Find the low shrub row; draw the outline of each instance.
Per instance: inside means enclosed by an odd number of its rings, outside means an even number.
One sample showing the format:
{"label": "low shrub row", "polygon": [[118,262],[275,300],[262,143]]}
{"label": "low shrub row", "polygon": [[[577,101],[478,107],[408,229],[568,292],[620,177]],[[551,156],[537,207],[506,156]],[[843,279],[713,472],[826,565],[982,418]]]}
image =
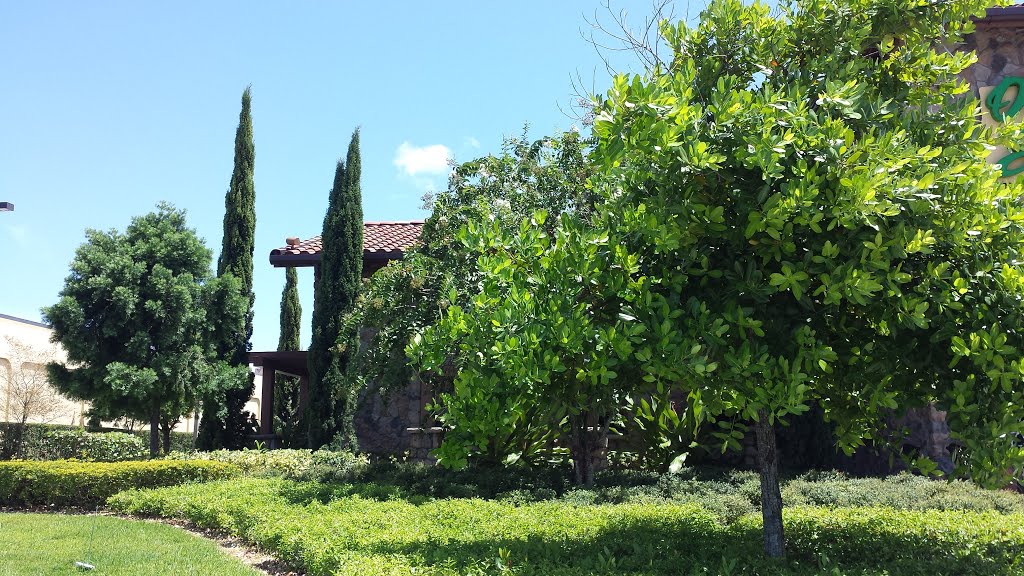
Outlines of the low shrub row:
{"label": "low shrub row", "polygon": [[[54,460],[74,458],[79,460],[100,461],[119,461],[149,458],[148,448],[149,430],[113,430],[89,431],[76,426],[49,424],[32,424],[0,423],[0,460],[14,458],[28,460]],[[188,451],[193,449],[192,434],[183,432],[171,432],[171,450]]]}
{"label": "low shrub row", "polygon": [[36,459],[49,461],[71,459],[100,462],[114,462],[134,460],[143,460],[149,458],[149,451],[147,443],[137,435],[121,432],[88,432],[78,429],[71,430],[51,430],[45,433],[37,449]]}
{"label": "low shrub row", "polygon": [[401,574],[497,574],[540,575],[629,574],[637,576],[708,574],[808,575],[813,574],[965,575],[1006,576],[1024,571],[1024,514],[1003,515],[996,512],[894,510],[887,508],[794,508],[785,510],[788,557],[783,563],[762,559],[760,515],[745,515],[726,523],[698,504],[669,502],[581,505],[561,500],[517,504],[507,501],[474,499],[410,500],[391,492],[370,493],[365,485],[333,486],[276,479],[245,478],[224,482],[120,493],[108,500],[108,506],[122,513],[182,519],[240,536],[310,575]]}
{"label": "low shrub row", "polygon": [[345,481],[354,477],[357,473],[368,465],[366,457],[347,452],[339,452],[326,450],[290,449],[268,450],[244,450],[240,451],[222,450],[207,452],[173,452],[167,455],[165,459],[180,461],[211,461],[231,464],[239,468],[245,475],[269,477],[276,476],[299,480],[313,480],[323,482]]}
{"label": "low shrub row", "polygon": [[232,465],[216,462],[177,462],[152,460],[148,461],[105,463],[68,461],[39,462],[35,461],[16,461],[0,462],[0,507],[62,507],[91,508],[103,504],[110,495],[133,488],[159,487],[233,477],[239,474],[238,469]]}
{"label": "low shrub row", "polygon": [[[627,470],[610,470],[597,473],[594,488],[584,489],[572,485],[565,470],[556,468],[499,467],[452,470],[430,465],[379,461],[371,463],[346,453],[280,450],[269,452],[214,452],[171,456],[179,458],[199,458],[233,463],[250,475],[276,475],[291,479],[356,484],[379,493],[391,494],[396,497],[425,499],[462,498],[498,499],[517,504],[556,499],[583,505],[590,504],[673,501],[677,503],[696,502],[726,521],[756,512],[760,506],[760,483],[756,472],[710,468],[686,468],[677,473],[661,475]],[[786,506],[882,506],[906,510],[992,510],[1004,513],[1024,513],[1024,496],[1012,492],[986,490],[964,481],[938,481],[904,473],[884,478],[851,478],[837,472],[810,472],[783,480],[783,498]]]}

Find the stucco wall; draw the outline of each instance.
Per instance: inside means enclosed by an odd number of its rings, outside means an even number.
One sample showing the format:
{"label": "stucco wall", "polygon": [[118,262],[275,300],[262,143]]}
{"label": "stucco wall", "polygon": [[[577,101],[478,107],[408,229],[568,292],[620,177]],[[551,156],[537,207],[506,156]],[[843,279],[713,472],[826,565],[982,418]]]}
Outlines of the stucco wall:
{"label": "stucco wall", "polygon": [[[20,421],[23,411],[19,408],[14,388],[27,385],[32,382],[45,380],[41,372],[45,363],[65,360],[64,352],[60,347],[50,343],[51,329],[37,323],[0,316],[0,417],[5,421]],[[84,404],[60,396],[52,391],[52,401],[45,400],[38,408],[30,408],[28,421],[34,423],[81,424]]]}
{"label": "stucco wall", "polygon": [[[21,412],[12,401],[11,386],[17,384],[16,380],[32,375],[24,372],[25,368],[40,370],[47,362],[66,362],[66,355],[61,347],[50,342],[52,330],[46,326],[39,323],[0,315],[0,421],[19,421]],[[84,425],[88,403],[61,397],[53,408],[43,413],[32,413],[28,421],[32,423],[46,423],[76,425]],[[194,432],[194,419],[184,417],[174,429],[179,432]],[[258,414],[258,395],[246,407]],[[115,422],[103,422],[104,426],[113,426]],[[148,429],[148,425],[143,425],[141,429]]]}

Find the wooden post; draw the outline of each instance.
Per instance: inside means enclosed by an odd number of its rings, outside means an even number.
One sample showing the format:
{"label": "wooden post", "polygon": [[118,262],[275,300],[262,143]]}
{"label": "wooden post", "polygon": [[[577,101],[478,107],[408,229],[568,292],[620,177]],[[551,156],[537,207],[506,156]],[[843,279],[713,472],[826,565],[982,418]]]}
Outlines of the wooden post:
{"label": "wooden post", "polygon": [[276,370],[273,364],[269,362],[264,362],[262,378],[262,397],[260,407],[261,416],[260,421],[260,435],[266,435],[273,434],[273,427],[274,387],[276,375]]}

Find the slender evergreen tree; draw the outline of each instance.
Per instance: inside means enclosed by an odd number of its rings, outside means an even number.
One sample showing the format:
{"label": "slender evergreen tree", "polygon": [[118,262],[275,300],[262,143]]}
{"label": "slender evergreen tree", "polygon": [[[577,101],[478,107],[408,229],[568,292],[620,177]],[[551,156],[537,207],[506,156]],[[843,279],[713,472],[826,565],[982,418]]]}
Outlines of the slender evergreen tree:
{"label": "slender evergreen tree", "polygon": [[357,128],[353,134],[345,161],[338,162],[322,233],[323,248],[314,301],[312,342],[309,350],[310,404],[307,410],[307,431],[310,448],[317,448],[339,438],[343,445],[354,445],[352,418],[355,407],[355,388],[345,377],[347,365],[356,348],[358,333],[342,333],[343,317],[353,309],[361,282],[363,241],[363,227],[361,203],[359,133]]}
{"label": "slender evergreen tree", "polygon": [[[275,383],[274,412],[278,431],[282,436],[284,445],[289,447],[304,444],[304,438],[299,438],[298,427],[299,382],[295,377],[279,374]],[[286,282],[282,295],[280,317],[280,331],[278,351],[300,351],[301,306],[297,286],[297,272],[295,268],[286,268]]]}
{"label": "slender evergreen tree", "polygon": [[[231,275],[238,279],[242,295],[248,302],[243,330],[219,352],[235,366],[247,366],[252,330],[254,294],[252,290],[254,241],[256,217],[255,208],[253,128],[251,114],[251,86],[244,89],[235,140],[234,166],[228,191],[225,198],[222,247],[218,262],[217,277]],[[253,417],[243,410],[253,392],[253,380],[251,373],[234,385],[207,398],[203,407],[203,421],[200,432],[199,443],[203,448],[241,448],[247,435],[253,431]]]}
{"label": "slender evergreen tree", "polygon": [[286,283],[282,295],[280,318],[280,331],[278,351],[300,351],[301,305],[299,299],[297,284],[297,272],[295,268],[286,268]]}

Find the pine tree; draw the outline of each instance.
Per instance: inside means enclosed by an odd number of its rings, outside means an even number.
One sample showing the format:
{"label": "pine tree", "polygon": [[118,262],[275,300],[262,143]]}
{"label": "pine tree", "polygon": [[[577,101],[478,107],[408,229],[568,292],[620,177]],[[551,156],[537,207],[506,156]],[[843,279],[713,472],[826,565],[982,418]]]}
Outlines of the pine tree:
{"label": "pine tree", "polygon": [[[284,446],[296,446],[302,444],[304,439],[300,439],[297,432],[298,424],[299,382],[295,377],[279,374],[275,382],[274,412],[278,430],[282,437]],[[280,331],[278,351],[300,351],[301,306],[297,286],[297,272],[295,268],[286,268],[286,282],[282,295],[280,317]]]}
{"label": "pine tree", "polygon": [[[225,202],[222,249],[218,261],[217,277],[231,275],[239,280],[242,295],[248,300],[243,331],[220,352],[235,366],[247,366],[253,325],[253,259],[256,216],[255,209],[253,129],[251,115],[251,87],[247,87],[242,96],[242,104],[235,140],[234,166]],[[199,442],[203,448],[240,448],[244,444],[246,435],[253,432],[253,417],[242,410],[253,394],[253,377],[249,375],[235,385],[213,395],[204,402]]]}
{"label": "pine tree", "polygon": [[363,233],[360,180],[361,170],[359,147],[359,129],[353,133],[345,161],[338,162],[322,233],[323,248],[314,301],[312,340],[308,355],[309,367],[310,403],[307,411],[307,431],[310,448],[318,448],[339,437],[343,444],[354,445],[352,418],[355,407],[355,389],[345,377],[348,362],[356,347],[358,334],[341,334],[344,316],[353,308],[361,282]]}

